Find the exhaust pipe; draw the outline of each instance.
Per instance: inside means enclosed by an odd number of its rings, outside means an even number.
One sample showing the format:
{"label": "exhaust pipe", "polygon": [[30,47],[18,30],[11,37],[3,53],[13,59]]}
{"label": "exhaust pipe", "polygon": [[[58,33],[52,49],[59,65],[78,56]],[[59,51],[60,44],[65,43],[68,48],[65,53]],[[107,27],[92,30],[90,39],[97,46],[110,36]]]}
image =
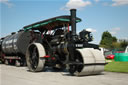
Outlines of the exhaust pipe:
{"label": "exhaust pipe", "polygon": [[76,9],[72,9],[70,10],[71,16],[71,21],[70,19],[71,23],[72,35],[73,42],[74,40],[75,42],[76,30]]}

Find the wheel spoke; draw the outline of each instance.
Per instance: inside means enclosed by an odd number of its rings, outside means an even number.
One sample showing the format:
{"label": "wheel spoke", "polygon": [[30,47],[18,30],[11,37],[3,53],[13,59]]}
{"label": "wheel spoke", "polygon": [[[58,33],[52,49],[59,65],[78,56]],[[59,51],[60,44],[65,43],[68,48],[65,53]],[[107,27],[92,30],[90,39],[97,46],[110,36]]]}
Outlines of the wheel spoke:
{"label": "wheel spoke", "polygon": [[36,69],[38,65],[38,53],[36,52],[38,52],[36,47],[34,47],[31,52],[31,49],[30,52],[30,62],[31,64],[33,69]]}

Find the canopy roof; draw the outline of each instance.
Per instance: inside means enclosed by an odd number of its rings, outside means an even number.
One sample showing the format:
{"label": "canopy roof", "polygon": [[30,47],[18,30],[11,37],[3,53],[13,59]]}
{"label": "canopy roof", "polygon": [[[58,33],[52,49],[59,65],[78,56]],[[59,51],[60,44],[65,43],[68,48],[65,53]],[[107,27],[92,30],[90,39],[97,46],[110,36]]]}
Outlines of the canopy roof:
{"label": "canopy roof", "polygon": [[[39,31],[47,30],[51,30],[59,28],[69,24],[69,27],[71,25],[70,18],[70,16],[66,15],[64,16],[59,16],[45,20],[34,23],[26,26],[24,26],[24,29],[25,31],[30,30],[41,30]],[[80,18],[76,18],[76,23],[81,21],[81,19]]]}

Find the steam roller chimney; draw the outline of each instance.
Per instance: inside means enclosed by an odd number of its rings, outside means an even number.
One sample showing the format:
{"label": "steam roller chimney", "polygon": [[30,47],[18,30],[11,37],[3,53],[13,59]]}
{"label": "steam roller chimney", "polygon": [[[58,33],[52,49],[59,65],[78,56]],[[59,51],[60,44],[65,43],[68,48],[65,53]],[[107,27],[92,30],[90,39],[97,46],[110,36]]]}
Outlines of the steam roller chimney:
{"label": "steam roller chimney", "polygon": [[72,34],[72,38],[75,42],[76,30],[76,9],[72,9],[70,10],[71,16],[71,24]]}

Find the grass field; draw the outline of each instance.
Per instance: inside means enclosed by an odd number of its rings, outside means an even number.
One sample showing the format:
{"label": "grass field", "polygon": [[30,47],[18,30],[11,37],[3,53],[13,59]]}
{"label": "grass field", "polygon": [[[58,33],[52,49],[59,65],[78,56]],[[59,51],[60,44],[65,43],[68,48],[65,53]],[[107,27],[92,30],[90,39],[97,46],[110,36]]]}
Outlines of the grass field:
{"label": "grass field", "polygon": [[113,62],[109,62],[105,67],[105,71],[118,72],[128,73],[128,62],[119,62],[111,61]]}

